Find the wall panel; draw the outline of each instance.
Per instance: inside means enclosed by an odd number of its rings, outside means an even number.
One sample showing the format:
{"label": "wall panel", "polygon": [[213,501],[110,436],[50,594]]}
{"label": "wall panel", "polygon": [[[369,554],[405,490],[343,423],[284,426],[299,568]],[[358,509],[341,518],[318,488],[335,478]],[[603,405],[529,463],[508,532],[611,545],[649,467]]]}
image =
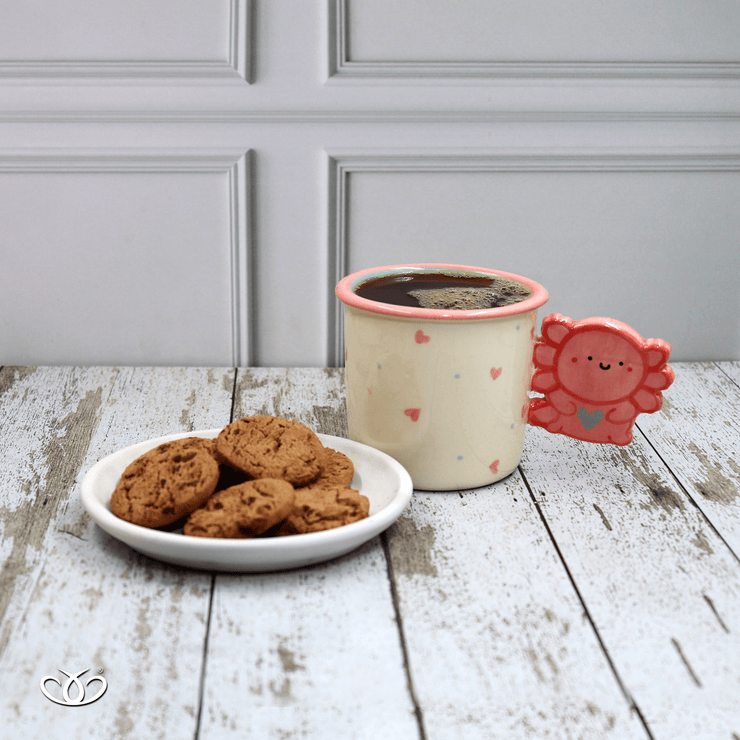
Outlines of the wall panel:
{"label": "wall panel", "polygon": [[[669,338],[676,359],[699,359],[717,352],[718,336],[728,357],[740,353],[740,255],[736,236],[740,231],[740,157],[700,157],[691,153],[655,154],[564,153],[491,151],[476,153],[390,153],[334,154],[331,158],[333,205],[330,217],[336,276],[375,265],[405,262],[450,262],[491,267],[537,279],[550,291],[551,299],[541,313],[558,312],[578,319],[601,314],[627,322],[644,335]],[[341,359],[341,314],[332,314],[335,356]]]}
{"label": "wall panel", "polygon": [[247,157],[231,153],[91,152],[47,151],[0,157],[0,220],[3,224],[3,267],[0,277],[0,342],[3,364],[247,364],[249,360],[249,305]]}
{"label": "wall panel", "polygon": [[249,0],[209,0],[208,4],[195,0],[129,0],[122,2],[99,0],[94,3],[53,0],[37,0],[32,3],[3,2],[0,29],[0,80],[18,77],[26,79],[97,77],[173,77],[246,78],[249,73]]}
{"label": "wall panel", "polygon": [[524,3],[511,0],[489,3],[472,0],[433,0],[423,3],[398,3],[391,0],[332,0],[330,14],[334,32],[331,51],[335,73],[379,75],[431,75],[550,76],[555,74],[598,76],[737,76],[739,72],[740,7],[730,0],[714,2],[646,3],[635,0],[617,3],[577,0],[566,4],[540,0]]}

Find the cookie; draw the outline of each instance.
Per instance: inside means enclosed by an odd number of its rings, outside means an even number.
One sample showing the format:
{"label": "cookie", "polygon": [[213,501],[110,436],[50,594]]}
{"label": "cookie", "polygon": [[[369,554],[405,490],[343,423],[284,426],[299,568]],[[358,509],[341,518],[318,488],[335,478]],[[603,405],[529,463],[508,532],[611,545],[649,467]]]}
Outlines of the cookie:
{"label": "cookie", "polygon": [[212,453],[213,445],[211,440],[193,437],[163,443],[142,455],[126,467],[111,497],[111,510],[116,516],[132,523],[151,528],[165,526],[189,514],[203,504],[214,491],[219,475],[219,467]]}
{"label": "cookie", "polygon": [[218,453],[233,467],[243,471],[254,479],[273,478],[286,480],[295,486],[304,486],[317,479],[323,469],[325,455],[323,446],[314,432],[300,422],[272,416],[253,416],[240,419],[226,426],[217,437],[216,445]]}
{"label": "cookie", "polygon": [[295,493],[291,484],[284,480],[272,479],[260,479],[250,481],[228,488],[213,495],[205,504],[190,515],[184,526],[183,531],[185,535],[202,537],[243,539],[258,536],[282,521],[293,508]]}
{"label": "cookie", "polygon": [[354,467],[352,462],[345,454],[330,448],[325,448],[325,454],[324,465],[321,475],[314,481],[308,485],[312,487],[330,487],[336,485],[348,485],[352,482],[354,475]]}
{"label": "cookie", "polygon": [[297,489],[292,511],[286,518],[278,532],[280,536],[315,532],[339,527],[366,518],[369,513],[369,499],[347,485],[337,484],[323,488],[309,487]]}

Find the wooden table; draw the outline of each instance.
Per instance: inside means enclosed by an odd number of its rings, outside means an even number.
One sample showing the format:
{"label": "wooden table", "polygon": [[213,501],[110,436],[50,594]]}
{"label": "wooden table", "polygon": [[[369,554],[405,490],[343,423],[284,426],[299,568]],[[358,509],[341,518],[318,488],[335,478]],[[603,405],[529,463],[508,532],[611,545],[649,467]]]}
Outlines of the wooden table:
{"label": "wooden table", "polygon": [[[269,414],[299,419],[321,432],[346,436],[343,371],[322,369],[5,367],[0,372],[0,737],[26,740],[53,738],[210,739],[216,738],[535,739],[740,740],[740,363],[672,364],[677,376],[661,412],[639,417],[634,443],[626,448],[590,445],[530,428],[520,469],[492,487],[448,493],[415,493],[410,507],[387,532],[339,560],[303,569],[269,574],[218,574],[169,566],[138,554],[101,531],[88,517],[79,499],[80,481],[93,463],[124,445],[169,433],[219,427],[242,415]],[[64,680],[61,671],[106,677],[107,692],[86,706],[59,706],[42,695],[39,681],[48,674]]]}

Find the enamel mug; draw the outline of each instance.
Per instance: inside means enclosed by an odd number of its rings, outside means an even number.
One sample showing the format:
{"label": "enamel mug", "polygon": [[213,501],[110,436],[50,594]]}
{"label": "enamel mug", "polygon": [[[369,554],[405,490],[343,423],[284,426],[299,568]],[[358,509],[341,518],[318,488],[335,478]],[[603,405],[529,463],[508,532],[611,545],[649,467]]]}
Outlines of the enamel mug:
{"label": "enamel mug", "polygon": [[[336,295],[344,305],[344,336],[349,438],[388,453],[409,471],[416,489],[441,491],[473,488],[489,484],[510,475],[520,462],[527,422],[586,441],[626,444],[631,440],[631,426],[638,413],[658,411],[662,403],[661,391],[673,382],[673,374],[666,364],[671,347],[661,340],[646,340],[622,322],[600,317],[577,322],[554,313],[543,321],[542,336],[536,337],[537,311],[550,297],[544,287],[528,278],[486,268],[444,264],[409,264],[373,268],[350,274],[336,285]],[[526,298],[510,305],[475,309],[427,308],[370,300],[356,293],[363,284],[383,278],[429,275],[502,279],[525,287]],[[530,390],[545,394],[533,399]]]}

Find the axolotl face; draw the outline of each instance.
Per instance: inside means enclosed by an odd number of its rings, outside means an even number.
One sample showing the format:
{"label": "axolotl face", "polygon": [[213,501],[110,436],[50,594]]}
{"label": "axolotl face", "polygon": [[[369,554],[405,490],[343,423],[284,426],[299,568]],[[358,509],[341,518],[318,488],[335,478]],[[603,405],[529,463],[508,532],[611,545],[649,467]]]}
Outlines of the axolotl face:
{"label": "axolotl face", "polygon": [[562,386],[572,394],[594,403],[607,403],[628,397],[638,389],[642,382],[645,368],[642,354],[627,339],[610,332],[598,330],[576,332],[564,342],[557,362],[556,373]]}

